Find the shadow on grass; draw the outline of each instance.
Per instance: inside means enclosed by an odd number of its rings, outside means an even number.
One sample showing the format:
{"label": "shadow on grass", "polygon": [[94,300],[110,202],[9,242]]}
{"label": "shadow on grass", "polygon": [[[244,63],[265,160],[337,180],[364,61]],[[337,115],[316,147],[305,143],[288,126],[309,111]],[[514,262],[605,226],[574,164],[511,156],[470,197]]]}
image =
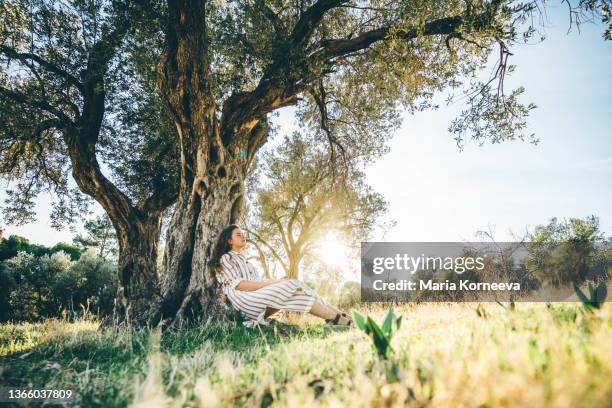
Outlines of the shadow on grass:
{"label": "shadow on grass", "polygon": [[[10,341],[25,342],[27,338],[35,338],[34,346],[0,356],[0,381],[4,386],[27,387],[44,387],[51,383],[60,384],[82,383],[83,376],[92,374],[99,377],[117,378],[142,372],[146,366],[152,330],[129,331],[124,329],[118,331],[106,329],[56,335],[45,339],[45,333],[24,333],[14,327],[10,329],[0,326],[0,349],[5,348]],[[169,333],[165,333],[161,336],[160,351],[173,355],[188,357],[206,344],[215,353],[225,351],[239,352],[246,361],[255,361],[268,351],[283,343],[295,341],[306,337],[310,339],[324,338],[337,330],[323,325],[293,326],[279,324],[273,326],[248,329],[241,326],[232,327],[206,326],[188,328]],[[31,326],[29,330],[36,330],[36,326]]]}

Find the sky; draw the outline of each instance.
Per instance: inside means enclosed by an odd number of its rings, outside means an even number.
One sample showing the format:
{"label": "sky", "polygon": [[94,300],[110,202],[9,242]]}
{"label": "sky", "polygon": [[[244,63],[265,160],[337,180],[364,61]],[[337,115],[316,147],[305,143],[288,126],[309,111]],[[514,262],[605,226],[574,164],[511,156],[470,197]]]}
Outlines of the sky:
{"label": "sky", "polygon": [[[560,5],[550,10],[544,43],[517,46],[512,49],[511,63],[518,66],[506,83],[508,91],[522,84],[526,90],[521,98],[522,102],[534,102],[537,106],[528,120],[528,133],[534,132],[541,141],[538,145],[517,141],[481,146],[469,143],[461,152],[447,129],[452,120],[464,106],[460,102],[448,107],[443,103],[437,110],[404,115],[402,127],[395,133],[389,145],[391,151],[367,169],[367,179],[370,185],[389,201],[387,219],[396,221],[397,225],[384,236],[377,234],[372,240],[401,241],[469,241],[477,230],[491,229],[498,241],[512,240],[512,233],[519,234],[553,218],[585,217],[592,214],[599,216],[602,231],[612,235],[612,103],[612,83],[610,73],[612,65],[612,43],[602,39],[603,24],[583,24],[578,33],[575,27],[567,34],[568,22],[567,9]],[[82,224],[77,224],[75,233],[69,230],[55,231],[49,225],[50,198],[42,195],[36,202],[37,221],[17,228],[0,222],[5,229],[5,236],[16,234],[26,237],[32,242],[49,245],[59,242],[71,242],[74,235],[82,230]],[[275,122],[281,126],[281,133],[290,132],[298,127],[290,109],[283,109]],[[6,184],[0,185],[0,203],[4,201]],[[102,213],[98,205],[93,208],[95,213]]]}

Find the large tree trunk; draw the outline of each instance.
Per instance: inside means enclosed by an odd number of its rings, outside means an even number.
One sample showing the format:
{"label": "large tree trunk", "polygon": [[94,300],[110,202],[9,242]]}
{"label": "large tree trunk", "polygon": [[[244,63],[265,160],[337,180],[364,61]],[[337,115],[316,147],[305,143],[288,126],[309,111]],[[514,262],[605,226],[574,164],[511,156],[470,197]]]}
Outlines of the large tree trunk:
{"label": "large tree trunk", "polygon": [[162,281],[163,315],[170,318],[173,326],[181,325],[185,321],[197,321],[203,319],[210,321],[225,321],[234,317],[224,301],[217,284],[216,275],[217,269],[208,264],[213,256],[219,233],[231,223],[235,222],[240,205],[242,190],[242,180],[238,177],[217,177],[209,178],[209,185],[201,195],[194,191],[184,200],[180,199],[169,227],[164,258],[166,272]]}
{"label": "large tree trunk", "polygon": [[237,149],[233,150],[222,143],[216,112],[215,102],[210,89],[205,16],[206,1],[187,0],[168,2],[169,13],[165,48],[160,65],[159,80],[162,96],[173,115],[176,123],[181,151],[181,176],[179,197],[168,231],[164,260],[165,272],[161,288],[163,300],[162,313],[172,327],[203,318],[207,320],[226,320],[231,317],[230,310],[223,301],[213,270],[209,265],[219,232],[236,219],[241,207],[244,176],[244,164]]}
{"label": "large tree trunk", "polygon": [[161,317],[160,313],[161,301],[157,268],[157,255],[161,225],[161,215],[149,217],[142,222],[137,222],[130,225],[125,234],[119,234],[119,250],[118,265],[119,287],[113,319],[113,324],[120,324],[126,322],[138,327],[155,325]]}

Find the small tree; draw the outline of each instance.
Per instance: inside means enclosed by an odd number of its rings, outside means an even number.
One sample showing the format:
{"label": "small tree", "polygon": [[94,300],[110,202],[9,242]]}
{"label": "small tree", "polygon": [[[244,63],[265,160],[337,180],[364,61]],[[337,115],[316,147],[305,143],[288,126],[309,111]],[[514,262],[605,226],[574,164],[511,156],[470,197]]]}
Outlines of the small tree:
{"label": "small tree", "polygon": [[86,221],[84,227],[87,232],[86,236],[78,234],[73,240],[75,244],[83,248],[95,248],[98,256],[105,260],[114,259],[116,258],[118,251],[117,238],[115,230],[109,217],[105,214],[97,217],[95,219]]}
{"label": "small tree", "polygon": [[263,248],[281,265],[287,277],[298,278],[301,261],[306,257],[316,258],[317,243],[331,230],[341,234],[347,244],[354,244],[368,235],[386,209],[386,203],[381,195],[374,192],[365,182],[365,175],[358,167],[358,160],[341,164],[331,161],[325,150],[312,139],[295,133],[284,138],[284,143],[276,150],[266,153],[263,160],[262,174],[265,180],[255,197],[255,209],[251,222],[252,239],[261,243]]}
{"label": "small tree", "polygon": [[547,282],[556,287],[571,284],[579,285],[586,280],[595,280],[606,277],[608,273],[605,253],[609,253],[609,246],[599,228],[599,219],[593,215],[583,219],[575,218],[560,222],[554,217],[548,224],[538,226],[532,236],[527,259],[525,263],[529,271],[542,282]]}

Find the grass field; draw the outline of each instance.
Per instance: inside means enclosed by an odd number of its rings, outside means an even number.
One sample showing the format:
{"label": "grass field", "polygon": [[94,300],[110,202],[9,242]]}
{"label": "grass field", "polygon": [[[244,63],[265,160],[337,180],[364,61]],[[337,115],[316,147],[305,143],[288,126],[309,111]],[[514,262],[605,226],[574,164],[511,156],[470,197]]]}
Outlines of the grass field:
{"label": "grass field", "polygon": [[[395,306],[395,312],[404,316],[403,326],[394,338],[391,360],[399,366],[400,380],[388,383],[383,364],[372,350],[370,339],[357,329],[329,328],[306,316],[286,316],[286,322],[294,325],[289,330],[204,327],[161,335],[157,331],[115,332],[99,330],[96,320],[84,320],[72,323],[52,319],[40,324],[7,324],[0,326],[0,381],[2,385],[74,389],[80,406],[136,406],[140,407],[183,406],[331,406],[532,407],[612,407],[612,313],[609,305],[593,314],[584,313],[580,304],[518,304],[513,312],[493,303],[475,304],[428,304]],[[362,308],[358,310],[381,320],[387,310],[382,307]]]}

